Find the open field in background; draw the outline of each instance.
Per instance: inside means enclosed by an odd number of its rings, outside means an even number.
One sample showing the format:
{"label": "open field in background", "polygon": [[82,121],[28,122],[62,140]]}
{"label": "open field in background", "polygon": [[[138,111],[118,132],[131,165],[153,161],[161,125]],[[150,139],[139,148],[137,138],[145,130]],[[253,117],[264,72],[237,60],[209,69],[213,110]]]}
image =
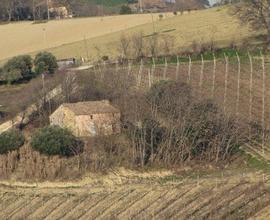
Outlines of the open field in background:
{"label": "open field in background", "polygon": [[[80,168],[80,156],[69,158],[48,157],[33,151],[26,145],[19,150],[0,157],[0,167],[1,177],[7,181],[0,181],[0,219],[77,219],[208,219],[267,219],[270,215],[270,143],[269,134],[265,132],[265,144],[263,148],[260,139],[240,148],[246,152],[231,159],[222,170],[214,164],[203,168],[198,164],[180,168],[174,172],[165,170],[151,171],[109,170],[107,174],[92,173],[86,168]],[[244,39],[255,37],[263,33],[250,31],[247,26],[240,25],[237,19],[229,16],[227,7],[199,11],[177,16],[170,15],[162,20],[158,21],[158,14],[154,15],[155,25],[151,24],[152,18],[150,14],[78,19],[57,21],[35,25],[29,22],[25,22],[0,26],[0,65],[9,57],[25,53],[33,55],[38,51],[47,49],[55,54],[57,58],[84,57],[93,60],[105,55],[112,58],[119,54],[118,43],[123,33],[129,36],[136,32],[144,31],[145,40],[150,37],[154,29],[162,36],[166,35],[175,37],[175,49],[176,53],[190,46],[194,40],[200,43],[214,41],[217,47],[229,46],[232,42],[240,45]],[[263,71],[260,58],[256,54],[253,58],[252,90],[250,94],[250,64],[248,59],[241,56],[241,67],[240,78],[238,78],[238,64],[235,58],[229,59],[227,76],[225,61],[221,58],[216,62],[215,80],[213,81],[214,62],[210,60],[202,64],[198,59],[192,63],[189,76],[189,62],[182,62],[179,66],[159,64],[154,67],[148,63],[141,66],[115,65],[95,66],[89,70],[78,72],[70,70],[61,72],[45,79],[45,87],[48,91],[65,81],[69,71],[74,74],[77,83],[84,79],[83,75],[94,71],[102,82],[107,83],[105,74],[110,74],[112,80],[118,81],[115,85],[128,85],[132,91],[146,90],[155,82],[169,79],[189,83],[193,89],[194,94],[202,99],[212,98],[225,113],[239,119],[239,123],[248,123],[250,115],[249,110],[252,103],[251,120],[261,125],[264,119],[266,129],[270,129],[270,61],[265,64],[265,80],[263,81]],[[8,114],[0,120],[9,119],[42,96],[42,79],[38,77],[26,84],[0,86],[0,104]],[[24,129],[27,139],[31,135],[35,122]],[[263,85],[265,85],[264,108],[263,112]],[[33,180],[29,184],[18,180]],[[52,182],[37,182],[44,179]],[[88,149],[87,154],[92,156],[92,152]],[[117,105],[117,99],[112,103]],[[63,101],[59,99],[57,104]]]}
{"label": "open field in background", "polygon": [[82,187],[70,186],[58,187],[57,185],[48,187],[32,186],[17,187],[13,185],[1,185],[0,190],[0,219],[33,219],[37,220],[42,219],[81,219],[180,219],[249,219],[265,219],[269,216],[270,198],[270,189],[268,177],[264,177],[258,173],[246,173],[245,176],[240,175],[236,176],[223,176],[208,178],[196,178],[189,180],[180,180],[172,176],[167,178],[160,178],[160,181],[143,180],[142,178],[140,182],[134,183],[123,176],[119,177],[125,179],[126,183],[101,186],[86,185]]}
{"label": "open field in background", "polygon": [[87,51],[88,51],[90,59],[94,59],[103,55],[106,55],[112,57],[119,55],[118,46],[120,37],[123,33],[128,36],[136,32],[143,32],[146,37],[153,33],[153,29],[161,35],[159,36],[171,36],[175,37],[175,52],[179,52],[191,45],[194,40],[200,43],[205,42],[209,42],[213,39],[215,41],[216,45],[221,47],[230,45],[232,42],[240,44],[241,41],[246,38],[253,37],[261,33],[250,31],[248,27],[240,24],[237,18],[232,18],[228,12],[228,8],[224,7],[225,8],[215,8],[191,12],[191,14],[178,15],[164,20],[155,22],[155,27],[150,23],[132,28],[122,31],[87,40],[87,47],[84,41],[76,42],[68,45],[64,45],[59,47],[50,49],[56,56],[62,58],[75,56],[76,57],[87,57]]}
{"label": "open field in background", "polygon": [[[0,25],[0,49],[1,47],[0,56],[0,61],[14,56],[16,55],[32,53],[38,51],[61,46],[65,47],[65,45],[79,41],[86,39],[98,38],[104,35],[125,30],[132,27],[152,22],[152,16],[149,14],[141,14],[137,15],[108,16],[104,17],[81,18],[62,20],[52,20],[47,23],[33,24],[33,22],[22,22]],[[158,14],[153,14],[153,20],[158,20]],[[74,55],[71,55],[71,57],[76,55],[76,51],[73,51]],[[70,54],[66,55],[70,57]]]}
{"label": "open field in background", "polygon": [[181,51],[181,48],[187,48],[193,41],[202,42],[207,42],[214,40],[217,46],[229,46],[232,42],[238,43],[247,38],[256,36],[262,33],[250,31],[247,26],[244,26],[239,23],[238,19],[230,16],[226,6],[221,8],[215,8],[197,11],[192,11],[191,14],[186,13],[183,15],[173,16],[171,12],[161,21],[158,20],[158,14],[154,14],[154,19],[155,23],[153,28],[151,14],[119,16],[99,18],[85,18],[69,20],[51,21],[48,23],[34,25],[30,22],[25,22],[0,26],[1,39],[0,44],[0,60],[3,61],[8,58],[19,54],[28,53],[33,55],[38,51],[47,49],[52,52],[59,58],[75,57],[77,58],[84,57],[92,60],[105,55],[111,58],[119,54],[118,47],[119,40],[122,34],[131,35],[136,32],[144,32],[145,36],[151,35],[154,30],[161,35],[166,35],[175,37],[175,52]]}

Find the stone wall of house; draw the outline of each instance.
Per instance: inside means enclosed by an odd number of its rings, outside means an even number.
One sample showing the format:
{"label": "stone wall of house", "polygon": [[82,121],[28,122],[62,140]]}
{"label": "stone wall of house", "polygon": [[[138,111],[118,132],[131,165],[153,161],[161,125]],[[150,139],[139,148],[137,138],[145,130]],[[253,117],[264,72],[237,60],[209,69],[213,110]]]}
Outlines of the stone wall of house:
{"label": "stone wall of house", "polygon": [[105,114],[100,114],[86,115],[76,116],[76,125],[77,127],[75,136],[90,136],[103,135],[107,135],[116,134],[121,132],[120,125],[120,113],[103,113]]}
{"label": "stone wall of house", "polygon": [[76,127],[75,120],[75,116],[73,112],[66,108],[62,106],[54,112],[50,117],[50,124],[53,125],[57,125],[63,128],[67,128],[70,129],[75,135]]}

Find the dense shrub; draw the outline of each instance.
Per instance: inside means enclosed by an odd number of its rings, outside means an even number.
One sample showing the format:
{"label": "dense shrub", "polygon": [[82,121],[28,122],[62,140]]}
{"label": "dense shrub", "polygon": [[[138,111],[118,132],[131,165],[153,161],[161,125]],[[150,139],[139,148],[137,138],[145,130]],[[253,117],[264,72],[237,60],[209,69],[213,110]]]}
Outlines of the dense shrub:
{"label": "dense shrub", "polygon": [[127,128],[127,133],[128,137],[132,140],[136,147],[138,149],[143,147],[144,156],[141,158],[139,162],[143,165],[148,164],[149,160],[153,160],[154,155],[158,152],[159,148],[159,147],[161,143],[165,137],[166,132],[166,128],[162,127],[159,122],[151,118],[147,118],[142,121],[142,122],[140,126],[136,126],[131,123],[126,123],[125,126],[126,130]]}
{"label": "dense shrub", "polygon": [[21,132],[20,132],[16,130],[9,130],[11,131],[7,131],[1,134],[0,135],[0,154],[4,154],[10,151],[11,151],[15,150],[19,148],[23,145],[25,140],[24,137]]}
{"label": "dense shrub", "polygon": [[18,56],[14,57],[11,59],[4,65],[2,73],[3,75],[4,80],[10,83],[15,82],[22,79],[28,79],[32,78],[33,74],[32,69],[32,58],[28,55],[20,55],[22,56]]}
{"label": "dense shrub", "polygon": [[3,69],[4,68],[0,67],[0,78],[2,73],[3,75]]}
{"label": "dense shrub", "polygon": [[206,157],[205,152],[216,152],[215,154],[216,158],[220,157],[224,159],[237,150],[238,146],[238,141],[240,141],[241,137],[237,135],[237,130],[236,125],[231,119],[226,117],[223,113],[221,113],[217,105],[210,100],[205,100],[200,102],[193,105],[190,111],[189,121],[187,125],[187,128],[189,131],[187,136],[190,142],[192,147],[191,151],[193,157],[199,156]]}
{"label": "dense shrub", "polygon": [[48,52],[41,52],[37,54],[34,61],[35,69],[36,74],[48,73],[53,74],[57,68],[58,67],[56,57],[52,54]]}
{"label": "dense shrub", "polygon": [[131,14],[132,12],[131,8],[129,6],[125,5],[124,5],[122,6],[121,6],[120,10],[120,14]]}
{"label": "dense shrub", "polygon": [[74,136],[72,134],[68,129],[61,128],[58,126],[47,126],[37,131],[32,138],[31,142],[31,146],[36,150],[44,154],[51,155],[72,156],[82,152],[83,148],[83,142],[79,140]]}
{"label": "dense shrub", "polygon": [[[148,94],[148,99],[153,106],[158,106],[155,112],[147,120],[141,120],[136,127],[131,123],[125,125],[128,131],[129,137],[138,153],[137,157],[142,166],[150,162],[172,166],[188,161],[192,160],[217,162],[232,158],[230,157],[238,152],[240,145],[245,141],[243,137],[244,132],[237,130],[237,126],[232,118],[226,117],[214,102],[210,100],[197,100],[188,98],[185,94],[189,94],[189,88],[184,83],[182,88],[187,88],[187,92],[180,87],[179,94],[173,92],[177,89],[172,82],[164,81],[155,85]],[[168,88],[169,84],[172,87]]]}
{"label": "dense shrub", "polygon": [[148,100],[151,105],[156,107],[158,111],[168,114],[174,117],[178,116],[184,112],[191,102],[192,98],[192,92],[190,86],[184,83],[172,81],[160,81],[160,82],[153,85],[149,91],[147,95]]}

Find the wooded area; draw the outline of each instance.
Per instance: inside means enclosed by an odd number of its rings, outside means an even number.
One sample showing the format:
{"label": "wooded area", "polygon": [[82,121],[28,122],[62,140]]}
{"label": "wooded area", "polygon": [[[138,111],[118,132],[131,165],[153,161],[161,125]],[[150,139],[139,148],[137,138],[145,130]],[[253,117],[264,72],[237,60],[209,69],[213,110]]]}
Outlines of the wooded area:
{"label": "wooded area", "polygon": [[47,0],[0,0],[0,19],[4,21],[32,20],[42,20],[48,18],[48,9],[52,7],[58,7],[63,6],[67,8],[71,12],[77,16],[94,16],[98,15],[101,8],[96,4],[92,1],[76,0],[59,0],[55,1]]}

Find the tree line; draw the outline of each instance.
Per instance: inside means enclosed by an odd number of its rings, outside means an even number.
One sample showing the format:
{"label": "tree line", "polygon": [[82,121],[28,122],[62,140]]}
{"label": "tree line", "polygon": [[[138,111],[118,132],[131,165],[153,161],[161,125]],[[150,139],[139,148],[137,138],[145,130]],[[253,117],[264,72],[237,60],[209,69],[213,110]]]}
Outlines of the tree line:
{"label": "tree line", "polygon": [[[42,20],[48,18],[48,7],[47,0],[0,0],[0,20],[5,21],[33,20]],[[101,15],[101,13],[107,13],[106,9],[99,6],[93,1],[77,0],[58,0],[53,2],[53,6],[56,7],[61,6],[65,6],[68,10],[70,12],[77,16],[94,16]],[[50,3],[49,6],[50,8]]]}
{"label": "tree line", "polygon": [[[9,84],[18,82],[32,79],[33,78],[38,75],[46,73],[51,74],[55,72],[58,67],[56,57],[50,53],[46,52],[41,52],[36,55],[34,60],[32,59],[30,55],[22,55],[14,57],[7,61],[1,69],[0,67],[0,82],[8,83]],[[33,69],[34,66],[34,71]]]}

